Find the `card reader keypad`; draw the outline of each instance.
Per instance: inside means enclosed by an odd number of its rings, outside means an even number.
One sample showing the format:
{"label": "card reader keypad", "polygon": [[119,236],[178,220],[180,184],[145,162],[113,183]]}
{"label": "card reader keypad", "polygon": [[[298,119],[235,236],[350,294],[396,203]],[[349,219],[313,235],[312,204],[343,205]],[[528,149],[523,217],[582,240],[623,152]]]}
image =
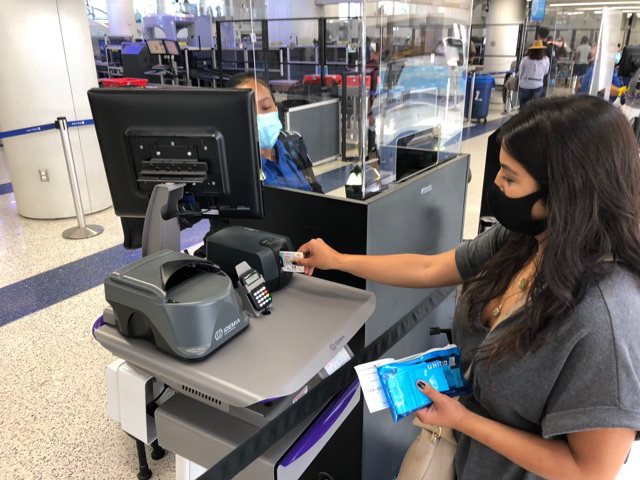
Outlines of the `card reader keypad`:
{"label": "card reader keypad", "polygon": [[251,299],[254,305],[257,310],[262,310],[268,307],[272,301],[272,298],[265,284],[263,284],[250,292]]}

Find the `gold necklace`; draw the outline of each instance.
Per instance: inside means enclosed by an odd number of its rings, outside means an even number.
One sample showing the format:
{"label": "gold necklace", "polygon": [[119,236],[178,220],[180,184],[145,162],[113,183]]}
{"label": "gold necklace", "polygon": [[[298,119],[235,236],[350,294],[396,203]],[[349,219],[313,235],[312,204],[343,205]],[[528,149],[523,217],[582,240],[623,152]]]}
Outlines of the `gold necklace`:
{"label": "gold necklace", "polygon": [[[517,291],[505,296],[503,296],[502,301],[492,312],[494,317],[499,317],[502,312],[503,307],[506,300],[526,290],[529,284],[531,278],[531,274],[520,278],[516,284],[518,289]],[[511,289],[507,289],[507,293]]]}
{"label": "gold necklace", "polygon": [[533,274],[537,269],[537,260],[540,255],[542,250],[539,248],[533,260],[534,272],[527,275],[519,278],[516,284],[517,289],[514,293],[509,293],[511,289],[511,283],[505,292],[502,299],[501,303],[492,311],[493,316],[497,318],[501,315],[504,305],[505,301],[510,298],[526,290],[533,275]]}

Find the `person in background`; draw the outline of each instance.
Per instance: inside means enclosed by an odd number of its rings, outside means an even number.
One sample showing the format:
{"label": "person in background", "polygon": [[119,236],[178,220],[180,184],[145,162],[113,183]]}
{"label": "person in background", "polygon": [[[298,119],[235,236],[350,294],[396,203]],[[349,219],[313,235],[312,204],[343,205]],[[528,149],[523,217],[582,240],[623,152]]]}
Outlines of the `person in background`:
{"label": "person in background", "polygon": [[559,56],[564,57],[566,57],[570,55],[572,50],[571,50],[570,46],[566,43],[562,35],[558,39]]}
{"label": "person in background", "polygon": [[[323,193],[321,186],[317,181],[302,137],[294,132],[283,131],[279,117],[275,99],[269,85],[262,77],[256,76],[254,72],[248,71],[233,76],[227,83],[226,88],[244,88],[253,90],[256,102],[257,121],[261,158],[261,174],[264,185],[283,187],[319,193]],[[228,226],[230,222],[225,219],[209,218],[210,228],[208,232],[204,237],[204,244],[194,252],[195,256],[206,257],[206,240],[208,236]]]}
{"label": "person in background", "polygon": [[545,54],[546,48],[541,40],[535,40],[533,44],[530,48],[527,56],[523,58],[520,64],[518,72],[519,82],[519,98],[520,106],[523,107],[530,101],[537,98],[541,98],[544,94],[544,79],[549,71],[549,59]]}
{"label": "person in background", "polygon": [[551,56],[550,52],[549,52],[547,43],[547,39],[550,35],[550,30],[546,27],[540,26],[537,30],[536,39],[541,40],[546,48],[547,48],[547,56]]}
{"label": "person in background", "polygon": [[263,180],[265,185],[276,186],[323,193],[320,185],[317,181],[312,169],[312,163],[308,157],[306,147],[302,138],[298,133],[283,131],[282,123],[279,118],[277,105],[269,84],[262,77],[256,76],[254,72],[249,71],[235,75],[227,83],[227,88],[249,88],[254,91],[256,100],[258,130],[261,153]]}
{"label": "person in background", "polygon": [[380,41],[375,41],[375,49],[371,48],[371,42],[367,42],[367,49],[368,53],[366,67],[366,73],[371,78],[370,83],[368,105],[368,125],[367,144],[368,142],[367,153],[369,159],[377,157],[376,144],[375,121],[375,117],[372,110],[379,80],[381,63],[381,45]]}
{"label": "person in background", "polygon": [[518,68],[518,64],[517,60],[513,60],[510,66],[509,72],[505,76],[502,92],[503,109],[503,113],[508,113],[511,109],[511,104],[512,96],[513,92],[518,90],[518,76],[517,72]]}
{"label": "person in background", "polygon": [[581,43],[575,50],[573,58],[575,62],[573,73],[575,76],[580,77],[587,73],[588,67],[592,57],[591,56],[592,51],[589,42],[589,38],[586,36],[582,36]]}
{"label": "person in background", "polygon": [[[547,45],[547,38],[549,37],[550,31],[547,27],[540,26],[537,30],[536,39],[541,41],[545,48],[545,54],[549,59],[550,65],[551,63],[552,56],[553,50],[553,45]],[[543,96],[546,96],[547,87],[549,80],[549,74],[544,76],[543,83]]]}
{"label": "person in background", "polygon": [[299,247],[306,257],[296,261],[311,275],[314,268],[340,270],[370,281],[399,287],[422,288],[462,285],[451,328],[454,342],[460,348],[460,366],[472,385],[473,393],[455,400],[419,380],[415,388],[434,402],[415,414],[422,423],[453,428],[456,432],[455,474],[458,480],[615,479],[640,429],[640,324],[637,313],[640,309],[640,170],[637,141],[626,119],[614,106],[594,97],[576,95],[541,99],[523,108],[500,129],[500,169],[488,193],[489,206],[500,224],[454,249],[440,254],[352,255],[339,253],[317,238]]}
{"label": "person in background", "polygon": [[552,35],[549,35],[546,40],[547,54],[550,60],[549,79],[549,83],[552,87],[555,86],[555,82],[557,74],[557,70],[558,50],[557,43]]}
{"label": "person in background", "polygon": [[472,65],[474,63],[477,53],[477,49],[473,40],[472,38],[469,43],[468,56],[468,65]]}
{"label": "person in background", "polygon": [[[609,101],[613,103],[619,95],[621,97],[621,101],[624,105],[624,98],[622,95],[627,91],[614,68],[612,79]],[[578,93],[583,94],[589,94],[593,75],[593,65],[591,65],[586,73],[583,75]],[[603,88],[598,91],[597,97],[604,98],[605,89]]]}
{"label": "person in background", "polygon": [[180,13],[187,14],[197,14],[197,5],[191,5],[189,1],[188,0],[184,0],[182,5],[180,6],[179,7]]}

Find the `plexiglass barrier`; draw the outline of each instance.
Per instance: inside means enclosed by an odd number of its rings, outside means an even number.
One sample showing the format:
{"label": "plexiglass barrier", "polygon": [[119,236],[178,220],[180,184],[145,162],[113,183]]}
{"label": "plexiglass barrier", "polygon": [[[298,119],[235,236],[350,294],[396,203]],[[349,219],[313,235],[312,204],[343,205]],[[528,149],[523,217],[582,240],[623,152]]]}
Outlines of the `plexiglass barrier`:
{"label": "plexiglass barrier", "polygon": [[[216,20],[222,58],[221,71],[224,81],[239,72],[254,71],[269,82],[273,90],[284,130],[301,133],[315,175],[325,194],[362,199],[381,191],[415,170],[433,166],[459,153],[464,119],[464,100],[467,78],[471,0],[459,0],[435,6],[428,2],[363,2],[346,10],[352,16],[301,18],[268,18],[249,15],[248,20]],[[407,150],[423,152],[419,161],[407,154]]]}

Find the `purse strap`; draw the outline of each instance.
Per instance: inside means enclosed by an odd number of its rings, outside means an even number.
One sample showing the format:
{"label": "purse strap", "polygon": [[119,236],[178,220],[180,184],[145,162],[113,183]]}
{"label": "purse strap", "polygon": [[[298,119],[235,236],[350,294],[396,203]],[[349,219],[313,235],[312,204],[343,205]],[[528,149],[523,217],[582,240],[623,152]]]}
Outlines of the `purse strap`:
{"label": "purse strap", "polygon": [[437,443],[440,438],[441,438],[454,445],[457,445],[457,442],[451,428],[438,426],[422,423],[418,418],[414,416],[412,424],[425,430],[431,433],[431,437],[430,438],[432,443]]}

